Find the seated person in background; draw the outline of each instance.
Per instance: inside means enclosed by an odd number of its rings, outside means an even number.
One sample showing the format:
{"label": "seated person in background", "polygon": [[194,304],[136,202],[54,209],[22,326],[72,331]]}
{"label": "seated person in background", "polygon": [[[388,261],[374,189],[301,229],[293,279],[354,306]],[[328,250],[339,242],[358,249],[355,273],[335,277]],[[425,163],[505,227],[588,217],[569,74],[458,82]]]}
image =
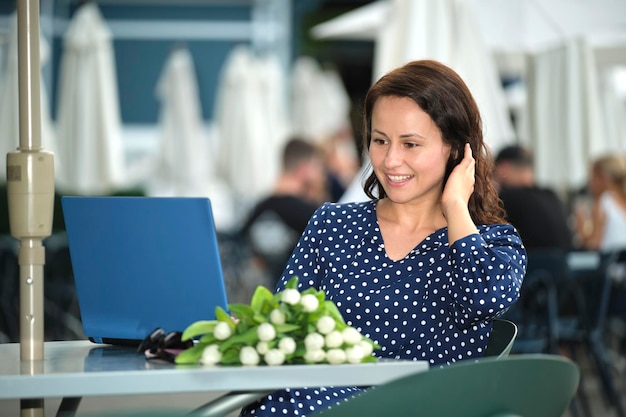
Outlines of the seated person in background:
{"label": "seated person in background", "polygon": [[605,252],[626,249],[626,161],[624,157],[612,154],[600,157],[593,162],[589,179],[588,188],[591,194],[592,202],[591,215],[587,214],[582,208],[578,207],[575,214],[578,236],[581,246],[587,249],[605,251]]}
{"label": "seated person in background", "polygon": [[310,142],[297,138],[293,138],[287,142],[283,150],[282,161],[282,169],[271,194],[257,204],[243,226],[242,234],[249,242],[253,253],[264,269],[271,275],[270,279],[276,283],[288,258],[305,228],[309,219],[324,197],[325,173],[324,160],[320,151]]}
{"label": "seated person in background", "polygon": [[[333,300],[347,322],[382,347],[374,354],[380,358],[427,361],[434,366],[483,357],[492,327],[492,319],[500,315],[517,300],[526,268],[526,254],[520,237],[513,227],[505,222],[499,199],[491,180],[492,162],[483,139],[480,114],[468,87],[452,69],[436,61],[425,60],[411,62],[383,76],[369,89],[364,102],[364,148],[368,151],[373,170],[364,186],[369,201],[354,203],[325,203],[314,213],[284,269],[277,290],[282,290],[289,279],[298,275],[300,290],[312,287],[325,292],[328,299]],[[280,390],[271,394],[241,410],[244,416],[303,416],[322,410],[360,392],[359,387],[324,387]]]}
{"label": "seated person in background", "polygon": [[504,205],[507,220],[517,229],[527,250],[547,248],[554,248],[569,249],[573,247],[573,238],[564,204],[554,191],[536,186],[533,165],[533,157],[530,151],[521,146],[511,145],[500,150],[495,159],[494,178],[499,188],[499,195]]}

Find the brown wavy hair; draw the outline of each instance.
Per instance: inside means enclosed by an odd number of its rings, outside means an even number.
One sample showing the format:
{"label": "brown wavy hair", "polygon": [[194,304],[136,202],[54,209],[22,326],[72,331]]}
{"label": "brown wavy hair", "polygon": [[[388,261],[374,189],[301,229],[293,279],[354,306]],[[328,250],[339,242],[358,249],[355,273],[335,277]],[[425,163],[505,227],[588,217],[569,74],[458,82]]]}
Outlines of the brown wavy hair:
{"label": "brown wavy hair", "polygon": [[[466,84],[455,71],[441,63],[433,60],[420,60],[411,62],[388,73],[381,78],[371,87],[366,95],[363,112],[363,147],[368,150],[371,142],[371,122],[374,105],[382,97],[395,97],[411,99],[430,116],[440,131],[445,143],[452,147],[445,171],[444,186],[453,168],[463,159],[464,145],[469,142],[476,165],[476,170],[474,191],[469,200],[468,206],[471,217],[476,224],[505,223],[505,214],[502,203],[492,181],[493,161],[490,152],[483,139],[481,117],[477,105]],[[386,198],[386,193],[373,171],[364,184],[364,191],[371,198]]]}

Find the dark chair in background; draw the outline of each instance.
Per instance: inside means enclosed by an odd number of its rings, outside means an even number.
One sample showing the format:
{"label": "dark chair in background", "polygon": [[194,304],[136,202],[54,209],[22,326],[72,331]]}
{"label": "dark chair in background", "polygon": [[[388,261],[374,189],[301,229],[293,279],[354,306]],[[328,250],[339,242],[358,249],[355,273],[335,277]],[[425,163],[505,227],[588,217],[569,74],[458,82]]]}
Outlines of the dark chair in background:
{"label": "dark chair in background", "polygon": [[603,394],[607,404],[615,410],[616,414],[620,417],[626,416],[622,400],[616,384],[613,365],[608,345],[608,338],[607,319],[612,310],[611,302],[616,280],[616,272],[623,270],[626,263],[626,250],[608,253],[586,252],[571,252],[568,256],[569,283],[577,288],[578,297],[576,304],[580,312],[580,317],[576,327],[569,328],[560,335],[560,343],[565,347],[569,348],[569,353],[574,360],[579,360],[580,356],[578,347],[582,347],[591,359],[599,378]]}
{"label": "dark chair in background", "polygon": [[567,279],[567,251],[554,249],[554,250],[529,251],[527,271],[520,292],[520,299],[501,317],[515,323],[518,328],[518,334],[511,351],[513,353],[558,353],[559,325],[558,321],[559,311],[558,287]]}
{"label": "dark chair in background", "polygon": [[[584,353],[590,359],[593,371],[598,375],[602,393],[607,403],[621,417],[625,416],[621,398],[618,392],[606,340],[606,321],[610,306],[613,272],[623,256],[618,253],[602,254],[598,252],[554,250],[529,250],[527,273],[522,286],[519,301],[502,317],[514,321],[518,326],[519,332],[512,349],[512,353],[530,353],[537,352],[561,354],[567,355],[575,361],[581,361]],[[574,401],[572,413],[576,416],[582,414],[590,416],[589,405],[585,391],[582,385]]]}
{"label": "dark chair in background", "polygon": [[17,256],[18,246],[18,242],[12,237],[8,235],[0,235],[0,342],[5,343],[18,340],[19,336],[19,318],[18,314],[19,304],[19,272]]}
{"label": "dark chair in background", "polygon": [[[67,240],[64,232],[55,233],[44,241],[44,245],[46,252],[46,263],[44,267],[44,337],[45,341],[84,339],[73,275]],[[10,235],[0,235],[0,342],[19,342],[20,272],[18,261],[19,242]]]}

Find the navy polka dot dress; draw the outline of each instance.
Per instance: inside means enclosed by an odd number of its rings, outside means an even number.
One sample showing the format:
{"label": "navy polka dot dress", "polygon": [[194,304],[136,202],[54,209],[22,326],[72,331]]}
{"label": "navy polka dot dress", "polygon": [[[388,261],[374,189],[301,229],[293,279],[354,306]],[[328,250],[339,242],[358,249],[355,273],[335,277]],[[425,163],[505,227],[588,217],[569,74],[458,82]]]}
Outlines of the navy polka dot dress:
{"label": "navy polka dot dress", "polygon": [[[376,200],[366,202],[342,204],[327,203],[316,210],[290,258],[277,289],[281,290],[287,280],[297,274],[301,291],[311,286],[321,289],[336,303],[347,323],[355,327],[383,348],[375,352],[378,357],[411,360],[427,360],[433,365],[447,364],[462,360],[482,357],[491,327],[489,320],[501,314],[517,299],[526,267],[526,253],[518,234],[511,225],[501,224],[478,227],[479,234],[470,235],[449,245],[446,228],[439,229],[426,238],[403,259],[395,261],[387,257],[376,217]],[[242,409],[242,416],[304,416],[328,407],[359,392],[359,387],[328,387],[280,390]]]}

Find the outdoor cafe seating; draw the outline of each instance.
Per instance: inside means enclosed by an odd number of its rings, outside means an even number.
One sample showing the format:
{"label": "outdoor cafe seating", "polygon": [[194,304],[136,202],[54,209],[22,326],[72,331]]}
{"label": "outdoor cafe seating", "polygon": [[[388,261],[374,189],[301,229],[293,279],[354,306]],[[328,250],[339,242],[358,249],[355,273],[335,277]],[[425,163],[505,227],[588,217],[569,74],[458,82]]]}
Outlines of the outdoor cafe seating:
{"label": "outdoor cafe seating", "polygon": [[[526,353],[539,352],[559,354],[569,357],[579,363],[586,359],[597,376],[605,403],[620,416],[625,416],[624,408],[618,389],[612,356],[621,352],[614,352],[608,347],[612,335],[607,325],[609,317],[624,323],[626,316],[619,314],[616,296],[621,290],[626,262],[626,252],[604,253],[589,251],[546,250],[532,250],[528,255],[528,268],[521,291],[520,299],[503,317],[516,322],[519,332],[512,349],[512,353]],[[585,416],[591,415],[588,396],[582,383],[575,398]]]}

